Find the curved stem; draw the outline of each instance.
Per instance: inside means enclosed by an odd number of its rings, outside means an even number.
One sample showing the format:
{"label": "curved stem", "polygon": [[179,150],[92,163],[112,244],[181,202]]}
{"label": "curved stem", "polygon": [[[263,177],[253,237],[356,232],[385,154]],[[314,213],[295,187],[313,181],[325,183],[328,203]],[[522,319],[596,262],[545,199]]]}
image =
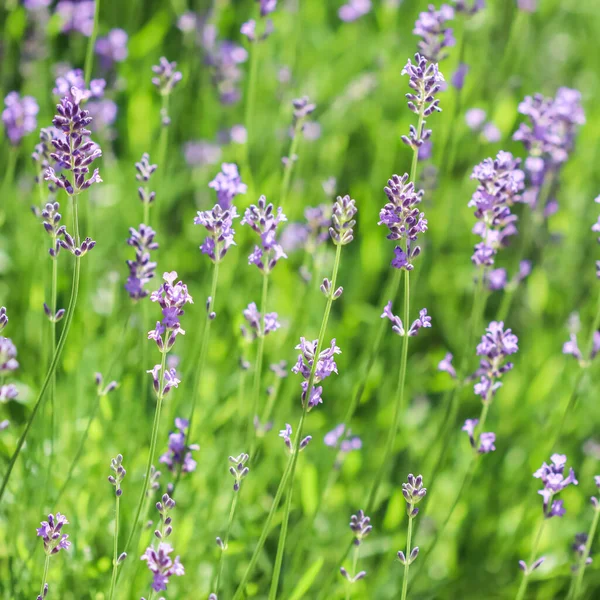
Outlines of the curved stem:
{"label": "curved stem", "polygon": [[[9,463],[8,469],[3,478],[2,484],[0,488],[0,502],[2,499],[15,464],[23,447],[36,416],[43,403],[46,391],[51,381],[63,351],[73,319],[79,291],[80,269],[80,256],[75,258],[71,295],[65,319],[65,324],[60,337],[51,363],[27,423]],[[73,216],[75,224],[75,233],[77,240],[77,245],[79,245],[79,231],[78,220],[77,199],[73,195]]]}
{"label": "curved stem", "polygon": [[167,352],[165,344],[162,351],[161,368],[159,382],[159,390],[157,393],[157,400],[151,437],[150,448],[146,468],[145,475],[135,515],[124,551],[128,552],[134,536],[141,514],[148,487],[151,469],[154,458],[158,434],[162,404],[164,396],[163,390],[164,382],[164,375],[166,363]]}
{"label": "curved stem", "polygon": [[405,389],[408,354],[409,305],[410,299],[409,271],[405,271],[404,278],[404,323],[405,331],[403,339],[401,362],[398,381],[395,396],[395,404],[393,424],[388,433],[386,444],[379,467],[368,497],[365,510],[370,511],[376,499],[376,495],[383,480],[386,470],[389,466],[389,461],[390,457],[398,431],[401,417],[405,409]]}
{"label": "curved stem", "polygon": [[[540,539],[546,522],[546,518],[544,518],[541,523],[536,536],[526,567],[529,570],[535,558]],[[525,571],[518,590],[515,600],[523,600],[529,581],[530,572]]]}
{"label": "curved stem", "polygon": [[192,439],[193,432],[192,428],[194,420],[195,411],[200,391],[200,381],[201,377],[204,373],[205,364],[208,352],[212,319],[209,317],[215,306],[219,269],[219,263],[215,261],[213,269],[210,298],[211,297],[210,305],[206,311],[206,322],[202,339],[199,357],[192,396],[192,407],[189,420],[189,430],[190,439]]}
{"label": "curved stem", "polygon": [[116,509],[115,516],[114,539],[113,566],[111,581],[111,585],[110,589],[109,600],[113,600],[115,588],[118,564],[118,545],[119,523],[119,519],[120,497],[116,494]]}
{"label": "curved stem", "polygon": [[98,30],[98,26],[100,5],[100,0],[95,0],[94,20],[92,33],[88,43],[84,68],[85,82],[86,88],[88,88],[90,83],[92,70],[94,49]]}
{"label": "curved stem", "polygon": [[[408,528],[407,537],[407,542],[404,567],[404,573],[401,600],[406,600],[407,596],[408,586],[408,579],[410,563],[411,545],[412,537],[413,521],[414,517],[409,516]],[[412,512],[413,508],[412,503],[409,507],[409,512]]]}
{"label": "curved stem", "polygon": [[340,261],[342,245],[337,245],[331,281],[331,292],[328,297],[315,350],[313,362],[309,376],[302,413],[298,425],[292,454],[288,497],[282,521],[282,526],[279,539],[275,564],[271,584],[269,598],[272,600],[276,597],[287,533],[295,473],[302,438],[305,419],[308,412],[309,402],[314,385],[318,360],[324,340],[333,301],[333,292],[336,288],[336,284]]}
{"label": "curved stem", "polygon": [[594,515],[591,526],[589,531],[584,553],[581,558],[578,567],[576,576],[574,580],[573,597],[574,600],[578,599],[581,593],[581,588],[585,570],[587,566],[587,562],[590,555],[591,549],[600,518],[600,510],[597,505],[594,510]]}
{"label": "curved stem", "polygon": [[247,434],[247,438],[249,445],[253,441],[255,436],[254,419],[258,414],[260,393],[261,389],[262,368],[264,351],[265,333],[265,317],[267,304],[268,284],[268,273],[264,272],[263,277],[260,309],[261,313],[261,329],[258,341],[258,347],[255,361],[252,408],[248,418]]}

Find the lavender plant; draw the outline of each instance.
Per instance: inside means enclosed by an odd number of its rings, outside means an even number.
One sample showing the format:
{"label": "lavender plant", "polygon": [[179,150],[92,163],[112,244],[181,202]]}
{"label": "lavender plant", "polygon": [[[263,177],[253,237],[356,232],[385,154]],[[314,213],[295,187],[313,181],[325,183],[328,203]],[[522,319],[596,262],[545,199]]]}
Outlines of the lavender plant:
{"label": "lavender plant", "polygon": [[49,588],[47,582],[48,571],[51,556],[57,554],[62,550],[66,550],[70,547],[71,543],[68,539],[69,535],[62,532],[63,526],[69,524],[67,518],[59,512],[54,515],[49,513],[48,520],[40,522],[40,527],[36,529],[37,536],[42,538],[45,556],[45,560],[40,593],[37,598],[43,600],[47,596]]}
{"label": "lavender plant", "polygon": [[340,570],[341,575],[347,580],[348,584],[346,588],[346,600],[351,597],[352,586],[357,582],[365,577],[367,573],[363,570],[357,572],[357,567],[359,555],[359,551],[361,543],[369,534],[372,530],[372,526],[370,523],[370,518],[360,509],[356,515],[352,515],[349,526],[354,535],[354,552],[352,570],[352,575],[342,566]]}

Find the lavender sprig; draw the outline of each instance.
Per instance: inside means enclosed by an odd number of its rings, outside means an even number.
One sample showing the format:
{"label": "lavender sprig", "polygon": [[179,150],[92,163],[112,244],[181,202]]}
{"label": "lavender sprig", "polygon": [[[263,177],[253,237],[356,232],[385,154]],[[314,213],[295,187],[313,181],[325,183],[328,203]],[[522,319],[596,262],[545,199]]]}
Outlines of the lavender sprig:
{"label": "lavender sprig", "polygon": [[47,521],[42,521],[40,527],[36,529],[37,536],[42,538],[44,547],[45,557],[45,562],[40,594],[37,598],[45,598],[48,591],[48,585],[46,582],[48,572],[50,556],[57,554],[61,550],[66,550],[70,547],[71,543],[68,539],[69,535],[62,532],[63,526],[69,524],[65,516],[59,513],[55,515],[49,513]]}
{"label": "lavender sprig", "polygon": [[424,57],[433,62],[438,62],[446,58],[448,55],[444,48],[455,46],[456,42],[451,28],[446,26],[446,23],[454,18],[454,10],[450,5],[442,4],[438,11],[433,5],[429,5],[428,10],[420,13],[412,33],[422,38],[418,43],[419,50]]}
{"label": "lavender sprig", "polygon": [[119,555],[118,551],[119,529],[120,498],[122,494],[121,484],[126,474],[126,469],[122,466],[123,456],[119,453],[115,458],[111,459],[110,467],[114,474],[108,477],[108,481],[115,489],[115,513],[114,536],[113,559],[113,566],[111,580],[111,585],[109,595],[109,600],[113,600],[115,591],[118,567],[127,558],[127,554],[124,552]]}
{"label": "lavender sprig", "polygon": [[351,585],[364,578],[368,574],[364,570],[357,572],[357,565],[359,556],[360,546],[362,542],[369,534],[372,530],[369,517],[365,515],[364,511],[359,510],[357,514],[351,516],[350,524],[349,525],[354,535],[353,546],[354,544],[354,552],[352,574],[349,573],[344,567],[340,567],[340,573],[347,581]]}

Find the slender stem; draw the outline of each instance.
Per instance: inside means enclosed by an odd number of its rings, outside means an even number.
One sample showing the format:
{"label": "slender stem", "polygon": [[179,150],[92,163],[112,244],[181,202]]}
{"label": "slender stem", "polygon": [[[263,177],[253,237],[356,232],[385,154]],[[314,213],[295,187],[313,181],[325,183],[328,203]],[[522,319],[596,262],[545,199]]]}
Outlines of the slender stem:
{"label": "slender stem", "polygon": [[247,131],[247,142],[248,154],[252,140],[251,135],[254,131],[251,127],[254,111],[258,70],[259,60],[259,48],[262,46],[258,43],[254,43],[251,48],[250,57],[250,67],[246,98],[244,123]]}
{"label": "slender stem", "polygon": [[384,477],[386,469],[389,467],[389,459],[395,442],[399,427],[401,417],[405,409],[405,389],[408,354],[408,345],[409,339],[408,332],[410,292],[409,271],[405,271],[404,278],[404,322],[405,332],[403,339],[401,362],[397,386],[395,396],[395,404],[393,424],[388,433],[386,444],[381,461],[367,500],[366,507],[367,512],[371,509],[376,499],[377,493]]}
{"label": "slender stem", "polygon": [[143,223],[148,226],[150,226],[150,203],[148,202],[143,202]]}
{"label": "slender stem", "polygon": [[286,486],[291,470],[292,458],[291,456],[282,475],[274,500],[270,510],[265,521],[261,534],[250,561],[247,567],[243,577],[233,597],[233,600],[239,600],[243,596],[246,585],[253,571],[268,534],[270,530],[272,521]]}
{"label": "slender stem", "polygon": [[261,329],[258,341],[258,347],[255,361],[252,408],[248,418],[247,435],[248,444],[252,442],[255,436],[254,419],[258,414],[259,408],[259,401],[261,389],[262,369],[264,351],[265,333],[265,319],[267,303],[268,285],[268,273],[263,272],[262,292],[260,309],[261,313]]}
{"label": "slender stem", "polygon": [[[3,478],[2,484],[0,488],[0,502],[2,499],[15,464],[23,447],[36,416],[43,403],[45,395],[62,354],[72,322],[78,297],[80,276],[80,257],[76,256],[73,273],[73,279],[70,300],[65,319],[65,324],[60,337],[51,363],[27,423],[9,463],[8,469]],[[79,245],[79,232],[77,202],[77,198],[73,195],[73,216],[75,223],[75,233],[77,240],[77,245]]]}
{"label": "slender stem", "polygon": [[287,162],[285,166],[280,197],[280,204],[284,207],[289,190],[293,168],[295,162],[295,156],[298,148],[299,142],[302,132],[302,126],[305,119],[299,118],[296,123],[293,133],[293,136]]}
{"label": "slender stem", "polygon": [[197,402],[200,395],[200,382],[201,378],[204,374],[205,364],[208,352],[212,319],[210,317],[215,305],[217,287],[219,272],[219,263],[215,261],[213,269],[210,299],[210,306],[207,307],[206,316],[206,322],[202,339],[198,363],[192,396],[192,407],[189,420],[189,429],[190,439],[192,439],[192,429]]}
{"label": "slender stem", "polygon": [[[359,554],[360,550],[360,546],[357,544],[355,544],[354,547],[351,577],[355,577],[357,573],[357,567]],[[346,590],[346,600],[350,600],[351,596],[353,582],[347,581]]]}
{"label": "slender stem", "polygon": [[49,566],[50,554],[46,554],[45,559],[44,569],[41,587],[40,593],[40,597],[44,599],[44,590],[46,585],[47,575],[48,574]]}
{"label": "slender stem", "polygon": [[87,49],[84,70],[86,88],[88,88],[90,83],[93,64],[93,57],[98,29],[99,14],[100,6],[100,0],[95,0],[95,4],[93,28],[91,36],[89,39]]}
{"label": "slender stem", "polygon": [[[51,434],[50,457],[48,463],[48,470],[46,480],[49,485],[53,468],[53,464],[55,451],[56,427],[56,406],[55,402],[56,394],[56,373],[53,373],[50,386],[50,436]],[[51,258],[52,264],[51,297],[51,301],[50,305],[52,316],[50,323],[50,356],[53,355],[56,349],[56,322],[54,319],[57,309],[57,256]],[[56,246],[56,238],[54,237],[52,243],[54,249]]]}
{"label": "slender stem", "polygon": [[111,585],[110,589],[109,600],[113,600],[115,588],[118,564],[118,546],[119,524],[120,495],[116,495],[116,508],[115,515],[114,538],[113,566],[111,581]]}
{"label": "slender stem", "polygon": [[166,346],[165,344],[162,351],[161,368],[159,382],[159,389],[157,393],[157,399],[152,430],[150,446],[144,479],[135,515],[124,551],[128,552],[134,536],[141,515],[142,509],[148,488],[150,474],[156,448],[160,419],[163,398],[164,376],[167,354]]}
{"label": "slender stem", "polygon": [[228,523],[219,558],[216,574],[216,580],[213,586],[214,594],[218,596],[219,592],[219,586],[222,574],[224,559],[224,555],[227,550],[231,527],[233,522],[239,496],[239,492],[234,492],[230,508]]}
{"label": "slender stem", "polygon": [[[407,596],[408,586],[408,579],[410,563],[411,545],[412,537],[413,521],[414,517],[409,516],[407,537],[407,544],[405,558],[403,583],[401,600],[406,600]],[[409,507],[409,512],[412,512],[413,508],[411,503]]]}
{"label": "slender stem", "polygon": [[581,558],[574,583],[573,599],[577,600],[581,593],[581,588],[585,570],[587,566],[587,563],[600,518],[600,509],[596,506],[594,509],[594,515],[591,526],[589,531],[584,553]]}
{"label": "slender stem", "polygon": [[[529,569],[534,561],[541,536],[545,526],[546,520],[545,516],[541,523],[536,536],[526,567]],[[525,571],[518,590],[515,600],[522,600],[525,596],[526,591],[529,581],[530,572]]]}
{"label": "slender stem", "polygon": [[295,473],[300,449],[305,419],[308,412],[309,402],[314,385],[318,359],[324,340],[333,301],[333,292],[336,288],[336,284],[340,261],[342,245],[338,244],[336,248],[336,252],[331,281],[331,292],[328,297],[314,354],[314,358],[309,377],[301,416],[297,427],[295,440],[292,453],[290,480],[288,492],[288,499],[284,512],[277,551],[276,562],[274,567],[269,598],[272,600],[276,597],[287,533]]}

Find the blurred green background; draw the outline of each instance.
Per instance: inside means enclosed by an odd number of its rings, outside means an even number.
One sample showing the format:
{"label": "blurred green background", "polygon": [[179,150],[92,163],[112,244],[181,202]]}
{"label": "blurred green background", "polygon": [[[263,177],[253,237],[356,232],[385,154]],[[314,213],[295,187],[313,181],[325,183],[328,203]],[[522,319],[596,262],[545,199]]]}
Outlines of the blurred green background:
{"label": "blurred green background", "polygon": [[[427,307],[434,325],[411,342],[407,378],[409,406],[401,425],[389,477],[382,485],[371,536],[362,544],[360,565],[368,576],[353,588],[354,598],[399,598],[403,573],[395,553],[406,545],[406,515],[400,486],[410,472],[431,475],[443,421],[442,398],[452,381],[436,367],[447,350],[478,364],[466,334],[474,289],[472,210],[466,206],[476,186],[469,178],[473,165],[503,149],[524,157],[522,146],[510,140],[520,120],[516,107],[524,96],[539,92],[552,97],[560,85],[580,89],[587,120],[560,178],[559,205],[536,249],[534,271],[517,292],[506,322],[519,337],[520,349],[489,414],[489,428],[497,433],[496,452],[486,456],[427,561],[420,563],[457,494],[469,460],[468,442],[459,424],[478,415],[480,404],[469,385],[460,393],[458,417],[442,469],[421,507],[414,540],[423,554],[411,569],[411,598],[512,598],[521,577],[516,561],[527,558],[542,513],[537,481],[530,476],[543,462],[578,375],[577,362],[561,353],[570,313],[578,311],[587,337],[599,293],[594,264],[599,249],[591,229],[599,210],[592,200],[600,193],[599,14],[597,0],[540,0],[537,13],[521,12],[511,1],[488,0],[488,8],[464,24],[457,18],[454,34],[466,37],[465,60],[470,68],[458,110],[454,87],[439,95],[443,112],[430,117],[434,156],[418,166],[438,168],[437,183],[423,199],[429,226],[412,279],[412,309]],[[188,413],[211,276],[210,261],[197,249],[205,234],[192,223],[197,210],[211,208],[216,198],[207,186],[220,164],[189,168],[183,157],[184,142],[201,139],[217,143],[218,133],[244,121],[244,102],[222,107],[196,40],[176,27],[177,18],[188,9],[211,18],[221,37],[243,43],[238,29],[256,10],[251,0],[186,3],[182,1],[102,0],[99,33],[121,26],[129,35],[129,56],[109,77],[108,96],[119,105],[113,140],[101,134],[103,183],[81,197],[82,231],[98,244],[82,262],[82,288],[75,319],[58,373],[56,457],[50,479],[46,477],[50,435],[48,406],[39,416],[0,508],[0,592],[3,598],[34,598],[42,575],[43,553],[34,531],[49,510],[67,514],[73,547],[50,561],[50,598],[85,600],[107,598],[111,570],[114,494],[106,481],[111,457],[122,452],[127,472],[122,500],[122,537],[128,534],[142,481],[154,409],[154,397],[144,397],[142,380],[159,355],[145,334],[159,314],[155,304],[147,307],[149,323],[125,292],[128,229],[143,220],[133,163],[146,151],[157,161],[161,100],[151,83],[151,67],[163,55],[176,62],[184,77],[171,98],[168,159],[158,167],[157,199],[151,214],[158,241],[158,272],[177,270],[195,299],[181,321],[188,334],[175,345],[182,384],[166,398],[157,450],[163,453],[174,417]],[[316,598],[332,582],[328,597],[345,597],[339,559],[351,536],[347,521],[363,504],[380,459],[392,414],[401,343],[388,329],[350,428],[363,439],[363,450],[349,454],[326,498],[320,502],[336,453],[323,444],[323,435],[341,421],[362,377],[365,353],[380,321],[382,289],[391,275],[392,244],[377,223],[387,178],[410,169],[411,152],[399,139],[416,120],[406,106],[407,78],[399,73],[417,47],[412,25],[427,2],[374,2],[374,11],[352,24],[338,20],[339,1],[292,0],[281,4],[272,16],[276,32],[261,45],[257,94],[248,149],[253,186],[235,201],[241,211],[261,194],[278,206],[294,98],[306,94],[318,105],[311,118],[322,127],[318,140],[302,139],[284,211],[291,222],[302,219],[304,208],[330,201],[321,182],[336,177],[336,193],[355,197],[359,211],[354,243],[344,249],[339,280],[345,294],[335,304],[327,335],[340,345],[339,375],[325,381],[322,406],[310,413],[305,431],[314,439],[299,461],[282,582],[282,599]],[[183,478],[176,495],[172,543],[185,566],[185,577],[172,578],[166,598],[206,598],[218,555],[214,540],[226,526],[232,483],[226,458],[244,451],[244,432],[250,407],[252,372],[240,390],[240,357],[253,361],[255,348],[240,341],[241,310],[260,297],[261,274],[245,262],[254,235],[237,224],[238,242],[221,266],[216,312],[193,442],[200,443],[197,472]],[[3,186],[0,199],[0,305],[7,306],[10,323],[5,333],[18,346],[20,399],[0,407],[0,419],[9,418],[12,426],[0,435],[2,473],[46,372],[49,328],[41,307],[49,293],[48,238],[29,207],[38,203],[30,154],[38,138],[32,133],[19,148],[15,182]],[[589,501],[600,456],[598,373],[594,367],[585,375],[579,401],[564,423],[561,445],[580,482],[563,493],[567,514],[548,523],[538,551],[547,560],[532,578],[528,598],[564,598],[569,584],[573,534],[587,530],[592,517]],[[277,431],[300,417],[299,379],[292,374],[282,383],[271,430],[243,485],[223,578],[223,598],[231,598],[256,543],[287,457]],[[62,35],[55,18],[47,25],[47,51],[31,59],[24,50],[33,25],[25,8],[5,0],[1,9],[3,96],[13,88],[38,99],[38,126],[49,126],[53,113],[53,65],[59,61],[83,68],[87,39],[78,34]],[[298,336],[316,338],[325,303],[317,285],[332,270],[333,246],[326,245],[316,255],[316,273],[304,297],[300,251],[275,267],[268,306],[287,324],[265,340],[266,365],[284,359],[293,364]],[[150,575],[139,558],[150,536],[148,531],[123,567],[119,598],[138,598],[149,590]],[[266,599],[277,543],[281,507],[247,592]],[[102,400],[67,488],[55,504],[95,408],[94,372],[119,381],[119,390]],[[491,144],[464,125],[464,111],[483,107],[503,138]],[[59,255],[59,306],[66,307],[70,291],[71,255]],[[586,571],[586,598],[600,596],[600,572],[594,562]],[[243,163],[246,150],[241,144],[223,143],[221,160]],[[459,61],[456,46],[439,66],[448,81]],[[503,295],[490,295],[484,319],[493,320]],[[514,269],[515,247],[499,255],[496,265]],[[10,147],[3,141],[0,174],[7,164]],[[291,69],[288,83],[277,80],[282,66]],[[263,388],[273,383],[273,375],[265,368]],[[67,224],[67,199],[59,196]],[[241,179],[251,180],[245,164]],[[241,89],[247,84],[247,62]]]}

